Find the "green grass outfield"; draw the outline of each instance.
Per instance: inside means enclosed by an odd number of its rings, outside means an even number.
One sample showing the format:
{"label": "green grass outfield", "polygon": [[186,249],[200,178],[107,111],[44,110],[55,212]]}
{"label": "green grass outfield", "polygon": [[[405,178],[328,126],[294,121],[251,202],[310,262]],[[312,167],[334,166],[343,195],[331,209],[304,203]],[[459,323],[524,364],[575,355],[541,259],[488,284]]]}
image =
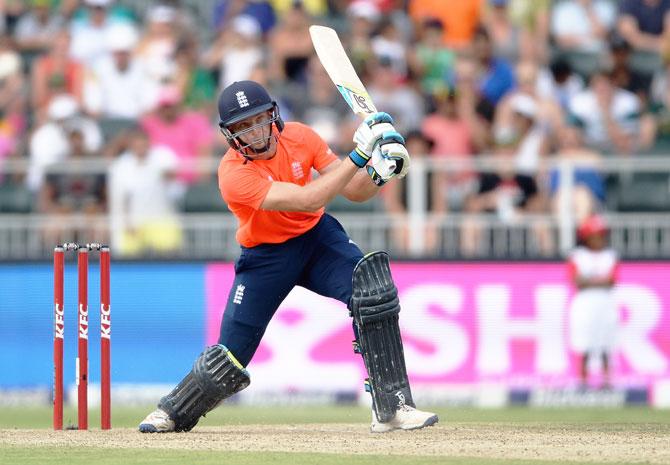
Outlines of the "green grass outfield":
{"label": "green grass outfield", "polygon": [[[537,408],[515,407],[502,409],[443,408],[430,409],[440,415],[441,421],[463,423],[495,422],[542,423],[650,423],[670,424],[670,411],[652,409],[644,407],[610,408]],[[360,423],[367,424],[370,420],[370,413],[368,409],[348,406],[315,406],[255,407],[227,405],[209,414],[199,422],[199,426],[207,426],[249,424]],[[29,429],[50,429],[52,425],[52,409],[46,407],[0,407],[0,429],[22,428]],[[127,408],[114,407],[112,422],[114,428],[134,428],[155,406]],[[76,408],[66,408],[64,412],[64,425],[76,423],[77,417]],[[99,410],[91,410],[89,417],[89,425],[93,428],[97,428],[100,421]]]}
{"label": "green grass outfield", "polygon": [[[37,431],[35,444],[10,445],[0,440],[0,465],[54,464],[61,465],[150,464],[203,464],[207,465],[266,464],[288,465],[301,464],[342,464],[353,465],[384,464],[473,464],[514,464],[553,465],[561,463],[581,463],[573,460],[569,462],[563,460],[490,458],[453,456],[335,454],[295,452],[278,452],[207,450],[206,444],[192,450],[176,450],[157,448],[117,448],[71,445],[46,446],[40,443],[39,436],[48,433],[51,427],[51,407],[0,407],[0,430],[44,430],[44,434]],[[450,425],[455,431],[483,426],[495,429],[496,423],[506,428],[503,432],[517,425],[530,431],[548,431],[554,435],[562,431],[575,432],[586,430],[605,435],[615,432],[635,431],[670,432],[670,412],[645,408],[602,409],[597,408],[557,409],[513,408],[489,410],[438,408],[441,425]],[[369,421],[369,410],[356,407],[316,407],[312,406],[268,407],[231,406],[219,408],[199,423],[199,427],[253,425],[356,424],[367,425]],[[113,408],[113,428],[134,428],[152,407],[140,408]],[[76,420],[76,411],[67,408],[63,419],[66,426]],[[89,420],[92,431],[99,426],[99,412],[92,411]],[[617,463],[662,463],[640,457],[639,461],[617,461]],[[397,439],[410,441],[413,433],[400,432]],[[610,460],[600,462],[589,459],[589,463],[615,463]],[[670,434],[664,446],[670,448]],[[171,435],[160,435],[162,441]]]}

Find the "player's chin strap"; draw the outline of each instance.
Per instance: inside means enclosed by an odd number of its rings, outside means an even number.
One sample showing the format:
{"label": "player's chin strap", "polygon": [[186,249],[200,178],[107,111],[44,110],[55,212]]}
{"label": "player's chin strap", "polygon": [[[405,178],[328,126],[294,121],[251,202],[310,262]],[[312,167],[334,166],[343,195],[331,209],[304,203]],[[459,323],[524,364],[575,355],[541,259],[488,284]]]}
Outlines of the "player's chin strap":
{"label": "player's chin strap", "polygon": [[350,307],[358,339],[354,342],[354,350],[362,354],[369,377],[366,381],[366,389],[371,392],[375,412],[379,422],[389,422],[395,415],[396,411],[404,405],[415,406],[412,397],[404,359],[403,347],[398,322],[400,307],[396,289],[391,274],[388,254],[384,252],[374,252],[362,258],[353,270],[353,289]]}

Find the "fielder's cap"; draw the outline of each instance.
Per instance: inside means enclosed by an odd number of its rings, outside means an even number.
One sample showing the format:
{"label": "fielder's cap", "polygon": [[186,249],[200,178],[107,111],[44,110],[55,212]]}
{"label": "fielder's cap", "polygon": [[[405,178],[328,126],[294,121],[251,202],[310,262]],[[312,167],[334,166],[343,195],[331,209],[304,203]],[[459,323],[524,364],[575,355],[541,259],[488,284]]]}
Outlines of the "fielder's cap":
{"label": "fielder's cap", "polygon": [[109,6],[112,2],[114,0],[84,0],[84,2],[87,6],[96,7],[101,7],[105,8]]}
{"label": "fielder's cap", "polygon": [[577,231],[579,238],[583,240],[591,236],[605,234],[608,229],[607,225],[605,221],[601,216],[597,215],[592,215],[584,220],[579,226]]}
{"label": "fielder's cap", "polygon": [[249,15],[244,14],[238,16],[233,20],[232,25],[233,30],[242,36],[255,39],[260,37],[262,32],[261,27],[257,20],[253,17]]}
{"label": "fielder's cap", "polygon": [[510,101],[510,105],[513,111],[529,119],[534,120],[537,115],[537,105],[533,98],[528,95],[524,94],[517,94],[512,97]]}
{"label": "fielder's cap", "polygon": [[124,23],[118,23],[110,27],[105,34],[105,40],[108,50],[113,51],[130,51],[134,49],[138,41],[138,34],[136,30],[132,25]]}
{"label": "fielder's cap", "polygon": [[79,106],[74,97],[68,94],[60,94],[52,98],[48,106],[47,112],[50,119],[55,120],[63,120],[75,116],[79,110]]}

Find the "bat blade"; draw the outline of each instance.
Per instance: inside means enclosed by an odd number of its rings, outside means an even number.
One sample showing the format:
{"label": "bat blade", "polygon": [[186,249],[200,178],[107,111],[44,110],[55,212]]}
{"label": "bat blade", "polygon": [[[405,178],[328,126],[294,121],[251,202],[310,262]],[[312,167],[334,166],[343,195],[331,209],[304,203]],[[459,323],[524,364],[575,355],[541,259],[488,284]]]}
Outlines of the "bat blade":
{"label": "bat blade", "polygon": [[364,118],[368,115],[377,112],[376,108],[349,59],[335,30],[326,26],[312,25],[309,29],[311,38],[318,57],[327,73],[343,97],[354,113]]}
{"label": "bat blade", "polygon": [[[364,118],[369,115],[378,112],[372,100],[357,74],[346,53],[336,31],[331,28],[312,24],[309,29],[311,38],[318,57],[327,73],[347,103],[355,114]],[[395,161],[381,157],[380,148],[377,144],[373,152],[376,163],[385,165],[388,171],[394,171],[396,167]]]}

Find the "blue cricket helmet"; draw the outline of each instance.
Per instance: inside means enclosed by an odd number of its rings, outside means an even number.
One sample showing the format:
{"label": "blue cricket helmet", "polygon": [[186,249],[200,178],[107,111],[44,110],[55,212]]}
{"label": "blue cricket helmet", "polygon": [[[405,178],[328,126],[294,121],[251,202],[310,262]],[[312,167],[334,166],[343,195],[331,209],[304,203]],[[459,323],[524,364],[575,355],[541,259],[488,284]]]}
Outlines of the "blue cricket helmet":
{"label": "blue cricket helmet", "polygon": [[250,117],[266,111],[272,111],[271,121],[275,123],[280,133],[284,129],[284,123],[280,116],[278,106],[263,86],[253,81],[246,80],[244,81],[237,81],[225,88],[221,93],[218,100],[219,122],[219,127],[227,139],[229,144],[235,149],[240,150],[240,145],[235,135],[229,129],[231,125]]}
{"label": "blue cricket helmet", "polygon": [[225,88],[221,93],[218,100],[218,108],[220,119],[219,123],[220,127],[227,127],[244,119],[269,110],[277,109],[277,104],[270,96],[264,87],[253,81],[245,80],[247,81],[237,81]]}

